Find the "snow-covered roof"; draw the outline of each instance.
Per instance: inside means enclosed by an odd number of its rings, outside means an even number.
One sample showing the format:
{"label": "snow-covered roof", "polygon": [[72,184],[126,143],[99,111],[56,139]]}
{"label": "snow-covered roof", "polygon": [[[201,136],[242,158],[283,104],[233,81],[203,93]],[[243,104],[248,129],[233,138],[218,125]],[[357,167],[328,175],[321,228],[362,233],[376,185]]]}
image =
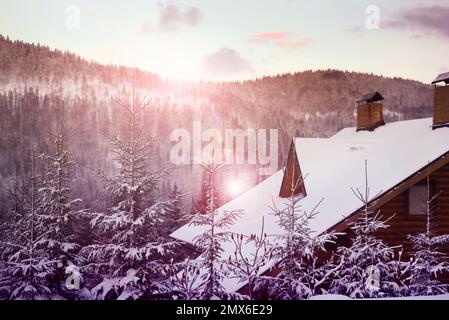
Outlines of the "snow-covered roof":
{"label": "snow-covered roof", "polygon": [[431,85],[432,84],[435,84],[441,82],[445,82],[447,85],[449,82],[449,72],[444,73],[440,74],[432,81]]}
{"label": "snow-covered roof", "polygon": [[[449,127],[432,130],[432,118],[422,119],[389,123],[371,132],[367,131],[356,132],[356,128],[345,128],[332,137],[327,139],[315,138],[295,138],[295,146],[302,174],[306,177],[304,183],[307,194],[299,203],[306,212],[310,212],[320,201],[324,199],[318,208],[318,213],[311,222],[311,229],[318,234],[329,229],[362,207],[362,203],[352,194],[351,188],[364,189],[365,158],[368,162],[368,178],[372,197],[381,191],[385,192],[393,188],[402,181],[411,176],[426,165],[449,151]],[[221,207],[219,211],[243,210],[243,215],[230,229],[230,231],[247,235],[259,233],[263,216],[265,221],[265,233],[273,235],[282,232],[277,223],[276,217],[271,214],[270,206],[274,204],[280,209],[289,200],[278,197],[283,175],[282,169],[246,192]],[[172,233],[172,237],[191,243],[197,235],[205,230],[201,228],[185,225]],[[223,285],[228,292],[236,291],[243,285],[235,279],[226,279]],[[233,243],[225,243],[225,257],[234,252]]]}

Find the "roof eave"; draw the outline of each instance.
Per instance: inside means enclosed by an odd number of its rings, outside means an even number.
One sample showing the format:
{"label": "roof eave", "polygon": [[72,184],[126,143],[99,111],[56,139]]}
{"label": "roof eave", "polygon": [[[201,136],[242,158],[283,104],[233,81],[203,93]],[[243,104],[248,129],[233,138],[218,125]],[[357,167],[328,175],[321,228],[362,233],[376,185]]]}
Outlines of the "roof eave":
{"label": "roof eave", "polygon": [[[449,163],[449,150],[442,155],[418,170],[394,186],[370,201],[369,206],[369,210],[376,210],[393,198],[406,190],[411,186],[431,174],[445,165]],[[361,206],[355,211],[322,233],[336,232],[340,232],[347,228],[351,222],[355,221],[363,211],[364,206]]]}

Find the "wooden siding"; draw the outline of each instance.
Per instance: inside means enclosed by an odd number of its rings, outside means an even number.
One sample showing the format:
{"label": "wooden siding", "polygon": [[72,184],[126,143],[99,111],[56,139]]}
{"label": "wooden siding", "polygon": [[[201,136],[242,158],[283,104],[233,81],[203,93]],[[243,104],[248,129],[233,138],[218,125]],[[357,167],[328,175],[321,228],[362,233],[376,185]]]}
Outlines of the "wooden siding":
{"label": "wooden siding", "polygon": [[383,105],[380,103],[368,103],[370,104],[359,105],[357,108],[357,131],[365,130],[372,131],[378,127],[385,124],[383,117]]}
{"label": "wooden siding", "polygon": [[436,128],[443,126],[449,126],[449,86],[442,86],[440,87],[435,87],[434,91],[433,106],[433,127]]}
{"label": "wooden siding", "polygon": [[291,144],[288,157],[280,190],[279,195],[280,197],[285,198],[291,197],[293,192],[293,195],[299,195],[306,196],[306,191],[304,186],[303,179],[299,163],[296,152],[294,141]]}
{"label": "wooden siding", "polygon": [[[418,215],[414,214],[409,214],[409,188],[392,199],[379,208],[380,212],[384,219],[389,219],[388,223],[391,227],[377,232],[377,236],[382,239],[388,244],[396,246],[402,246],[404,250],[404,255],[408,256],[412,249],[406,238],[408,234],[412,234],[425,231],[425,222],[426,218],[425,214]],[[449,233],[449,163],[442,167],[430,175],[431,187],[435,193],[439,193],[436,203],[435,213],[433,221],[435,227],[434,229],[436,233]],[[426,177],[417,183],[426,184]],[[443,251],[449,255],[449,245]]]}

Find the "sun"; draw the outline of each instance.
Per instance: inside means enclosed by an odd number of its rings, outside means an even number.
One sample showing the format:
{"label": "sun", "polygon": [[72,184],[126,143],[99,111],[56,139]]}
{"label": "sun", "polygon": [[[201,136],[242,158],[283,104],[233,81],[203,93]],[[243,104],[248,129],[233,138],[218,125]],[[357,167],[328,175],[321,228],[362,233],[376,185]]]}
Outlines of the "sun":
{"label": "sun", "polygon": [[227,188],[230,195],[235,196],[241,194],[244,188],[242,182],[238,180],[234,180],[234,181],[229,182]]}

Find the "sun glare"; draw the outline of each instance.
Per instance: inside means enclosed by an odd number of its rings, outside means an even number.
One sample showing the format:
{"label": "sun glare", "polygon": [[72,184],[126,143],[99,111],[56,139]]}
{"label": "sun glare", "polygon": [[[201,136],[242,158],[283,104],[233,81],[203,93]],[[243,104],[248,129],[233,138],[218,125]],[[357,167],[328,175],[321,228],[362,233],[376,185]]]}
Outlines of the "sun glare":
{"label": "sun glare", "polygon": [[239,195],[243,190],[243,185],[241,181],[236,180],[228,183],[228,193],[229,191],[230,195],[235,196]]}

